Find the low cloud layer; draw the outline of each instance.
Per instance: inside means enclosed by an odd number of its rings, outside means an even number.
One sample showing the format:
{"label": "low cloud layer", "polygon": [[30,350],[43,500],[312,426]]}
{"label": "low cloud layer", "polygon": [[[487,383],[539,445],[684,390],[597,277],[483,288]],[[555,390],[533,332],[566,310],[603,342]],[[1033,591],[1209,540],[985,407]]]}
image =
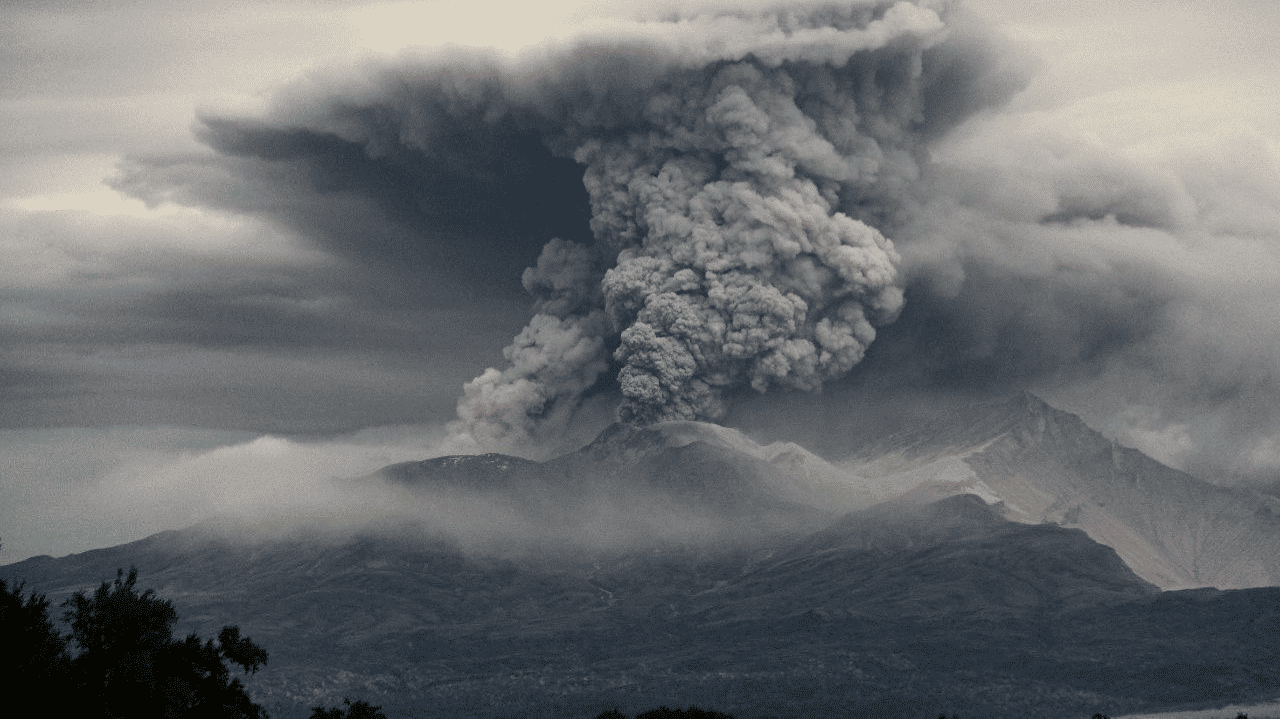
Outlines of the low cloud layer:
{"label": "low cloud layer", "polygon": [[[302,534],[314,541],[346,541],[356,534],[383,534],[417,542],[441,542],[465,552],[499,557],[544,559],[566,553],[625,551],[676,544],[721,545],[756,542],[773,533],[816,528],[830,519],[833,505],[796,492],[796,480],[752,475],[748,485],[715,484],[725,478],[713,470],[696,489],[670,486],[664,465],[637,467],[619,457],[559,465],[544,472],[531,464],[509,476],[468,483],[468,472],[378,473],[388,467],[429,458],[474,454],[474,444],[438,426],[380,427],[317,441],[188,427],[116,427],[104,429],[0,430],[0,480],[7,494],[0,512],[0,566],[39,554],[62,555],[130,542],[159,532],[202,524],[207,531],[234,542]],[[846,478],[831,468],[839,478],[813,490],[822,498]],[[846,501],[857,492],[841,488],[834,497]],[[648,443],[637,443],[640,452],[655,452]]]}
{"label": "low cloud layer", "polygon": [[1,565],[37,554],[63,555],[132,541],[163,530],[180,528],[212,518],[247,523],[268,531],[304,522],[356,528],[396,510],[395,496],[352,482],[389,464],[468,450],[448,442],[442,427],[406,426],[376,428],[325,440],[306,441],[253,433],[173,427],[120,427],[105,429],[0,430],[1,479],[7,499],[0,511]]}

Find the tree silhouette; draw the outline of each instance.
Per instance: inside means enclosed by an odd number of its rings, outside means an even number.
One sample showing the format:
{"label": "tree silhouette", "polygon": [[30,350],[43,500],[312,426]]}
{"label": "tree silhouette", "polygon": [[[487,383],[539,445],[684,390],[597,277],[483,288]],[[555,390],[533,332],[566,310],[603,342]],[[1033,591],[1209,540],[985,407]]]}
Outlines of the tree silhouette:
{"label": "tree silhouette", "polygon": [[240,638],[238,626],[227,626],[220,631],[217,646],[212,639],[202,643],[194,632],[181,641],[172,641],[164,658],[173,668],[165,688],[166,712],[179,712],[192,716],[265,717],[261,706],[251,702],[240,679],[230,677],[229,663],[239,665],[248,673],[253,674],[267,661],[267,652],[246,638]]}
{"label": "tree silhouette", "polygon": [[91,597],[79,591],[64,603],[64,618],[71,626],[70,643],[75,650],[68,672],[73,715],[168,717],[211,715],[230,717],[264,717],[262,706],[251,702],[239,678],[231,678],[228,664],[240,665],[246,673],[255,673],[267,660],[267,652],[239,634],[237,626],[223,627],[216,643],[212,640],[202,643],[195,633],[176,641],[172,633],[178,616],[171,603],[156,597],[154,590],[136,591],[137,570],[133,567],[126,578],[120,569],[113,584],[104,582]]}
{"label": "tree silhouette", "polygon": [[24,598],[24,583],[20,582],[10,589],[4,580],[0,580],[0,637],[4,638],[5,652],[0,654],[0,693],[9,698],[19,697],[33,687],[39,687],[49,678],[65,678],[68,672],[70,663],[66,639],[60,635],[49,616],[50,602],[45,595],[32,592]]}
{"label": "tree silhouette", "polygon": [[76,698],[83,705],[84,715],[127,716],[163,716],[164,680],[156,670],[172,639],[172,628],[177,619],[177,613],[169,602],[156,599],[153,589],[139,594],[135,589],[137,578],[136,568],[131,570],[127,580],[122,580],[123,571],[118,571],[114,586],[104,581],[91,598],[79,591],[64,603],[64,618],[71,626],[71,639],[77,651],[72,662],[72,681],[77,690]]}
{"label": "tree silhouette", "polygon": [[334,707],[326,709],[321,706],[313,706],[310,718],[332,719],[353,718],[365,718],[370,719],[387,717],[381,711],[381,706],[373,706],[363,700],[357,700],[353,702],[344,696],[343,701],[345,708]]}

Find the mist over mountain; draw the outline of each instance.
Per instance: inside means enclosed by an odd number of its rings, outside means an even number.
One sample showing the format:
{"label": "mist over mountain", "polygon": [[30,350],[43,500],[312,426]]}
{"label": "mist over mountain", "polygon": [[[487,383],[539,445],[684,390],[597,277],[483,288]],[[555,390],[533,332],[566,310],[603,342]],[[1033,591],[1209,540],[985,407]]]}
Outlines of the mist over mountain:
{"label": "mist over mountain", "polygon": [[1033,524],[1052,523],[1084,530],[1092,539],[1111,547],[1144,579],[1165,589],[1200,587],[1241,588],[1280,584],[1280,498],[1255,489],[1220,487],[1167,467],[1090,429],[1079,419],[1023,391],[1005,399],[953,407],[906,431],[856,439],[830,462],[793,443],[757,444],[739,431],[707,423],[674,420],[642,428],[615,424],[582,449],[543,463],[502,455],[456,456],[385,468],[381,475],[419,494],[483,491],[489,499],[501,498],[507,511],[552,543],[631,543],[741,540],[815,530],[841,514],[903,496],[921,502],[967,492],[999,506],[1007,519]]}
{"label": "mist over mountain", "polygon": [[[115,567],[137,565],[144,583],[177,604],[182,631],[202,632],[233,621],[271,652],[271,662],[248,686],[272,714],[296,714],[347,695],[366,698],[395,714],[589,716],[618,706],[631,714],[661,704],[696,704],[737,715],[917,716],[947,713],[1034,716],[1112,714],[1271,698],[1280,665],[1280,589],[1262,586],[1265,559],[1232,543],[1231,518],[1263,496],[1213,487],[1103,439],[1074,417],[1023,393],[1004,401],[980,404],[858,447],[831,463],[791,443],[760,445],[734,429],[692,421],[613,426],[579,450],[543,463],[505,455],[448,456],[397,464],[347,483],[353,497],[376,498],[380,514],[342,521],[320,515],[304,522],[218,521],[64,558],[36,557],[1,569],[56,600],[95,584]],[[1160,591],[1209,577],[1233,579],[1252,589]],[[1261,524],[1255,542],[1271,542]]]}
{"label": "mist over mountain", "polygon": [[794,444],[782,443],[762,447],[732,429],[701,422],[671,421],[640,428],[621,422],[610,427],[582,449],[543,463],[497,454],[449,457],[391,466],[378,474],[418,498],[481,496],[502,506],[539,531],[540,540],[575,543],[591,548],[670,543],[712,544],[768,541],[775,536],[814,531],[844,512],[871,504],[872,498],[854,477]]}

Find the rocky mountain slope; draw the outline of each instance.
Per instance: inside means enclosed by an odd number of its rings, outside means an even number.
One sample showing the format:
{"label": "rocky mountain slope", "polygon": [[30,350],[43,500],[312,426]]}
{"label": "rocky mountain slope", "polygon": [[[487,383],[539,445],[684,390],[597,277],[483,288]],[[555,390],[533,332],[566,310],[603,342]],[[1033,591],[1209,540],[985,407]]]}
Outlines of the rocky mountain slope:
{"label": "rocky mountain slope", "polygon": [[957,494],[973,494],[1001,507],[1008,519],[1031,524],[1052,523],[1083,530],[1093,539],[1113,548],[1138,575],[1166,590],[1206,586],[1228,589],[1280,585],[1280,498],[1260,491],[1220,487],[1165,466],[1088,428],[1077,416],[1057,410],[1030,394],[1019,393],[1004,401],[977,404],[939,416],[908,431],[857,444],[832,463],[793,443],[757,444],[738,431],[706,423],[670,422],[639,429],[616,424],[581,450],[542,464],[502,455],[440,458],[388,468],[383,475],[412,488],[485,488],[508,499],[511,512],[522,517],[538,514],[538,523],[561,531],[589,526],[616,528],[619,542],[661,534],[683,543],[701,537],[762,537],[815,530],[838,515],[896,498],[934,499]]}
{"label": "rocky mountain slope", "polygon": [[1004,402],[975,405],[961,412],[858,448],[835,464],[850,473],[865,476],[889,495],[911,494],[932,497],[969,492],[1002,505],[1009,519],[1030,523],[1050,522],[1081,529],[1098,542],[1111,546],[1143,578],[1166,589],[1199,587],[1238,588],[1280,585],[1280,499],[1265,493],[1219,487],[1167,467],[1133,449],[1122,447],[1087,427],[1078,417],[1055,409],[1024,392]]}

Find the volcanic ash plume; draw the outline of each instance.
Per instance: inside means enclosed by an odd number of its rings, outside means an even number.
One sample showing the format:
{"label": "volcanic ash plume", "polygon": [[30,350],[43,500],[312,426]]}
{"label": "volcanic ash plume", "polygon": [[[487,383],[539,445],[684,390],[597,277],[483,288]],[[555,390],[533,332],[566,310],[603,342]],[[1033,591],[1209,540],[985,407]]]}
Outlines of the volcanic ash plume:
{"label": "volcanic ash plume", "polygon": [[871,227],[833,210],[842,181],[858,178],[863,158],[844,156],[797,105],[795,82],[787,72],[738,63],[724,68],[703,84],[657,105],[649,119],[664,132],[584,145],[575,156],[588,167],[586,181],[593,200],[593,229],[604,244],[619,249],[617,265],[606,273],[603,283],[606,310],[622,341],[614,357],[625,365],[618,375],[624,398],[620,419],[644,423],[676,419],[717,419],[725,413],[723,390],[745,383],[762,392],[775,384],[811,390],[852,368],[875,336],[873,325],[892,321],[902,305],[892,244]]}
{"label": "volcanic ash plume", "polygon": [[893,243],[863,220],[890,214],[903,191],[916,179],[927,127],[928,52],[947,38],[946,6],[860,2],[856,5],[640,24],[632,35],[577,47],[574,62],[507,92],[503,102],[527,105],[549,148],[584,165],[595,245],[588,247],[553,239],[523,281],[536,300],[534,318],[506,351],[509,368],[490,369],[467,385],[459,407],[460,427],[486,446],[520,446],[561,423],[614,360],[623,398],[618,418],[635,423],[724,417],[728,391],[748,385],[760,393],[776,386],[814,391],[860,362],[878,327],[894,320],[904,304]]}
{"label": "volcanic ash plume", "polygon": [[536,297],[534,318],[503,352],[510,365],[502,373],[492,367],[464,386],[464,395],[458,404],[459,421],[454,431],[468,434],[484,448],[518,446],[536,443],[540,426],[564,427],[582,394],[608,369],[606,339],[613,331],[602,307],[598,262],[592,249],[554,238],[543,250],[536,266],[526,269],[523,279],[524,288]]}

